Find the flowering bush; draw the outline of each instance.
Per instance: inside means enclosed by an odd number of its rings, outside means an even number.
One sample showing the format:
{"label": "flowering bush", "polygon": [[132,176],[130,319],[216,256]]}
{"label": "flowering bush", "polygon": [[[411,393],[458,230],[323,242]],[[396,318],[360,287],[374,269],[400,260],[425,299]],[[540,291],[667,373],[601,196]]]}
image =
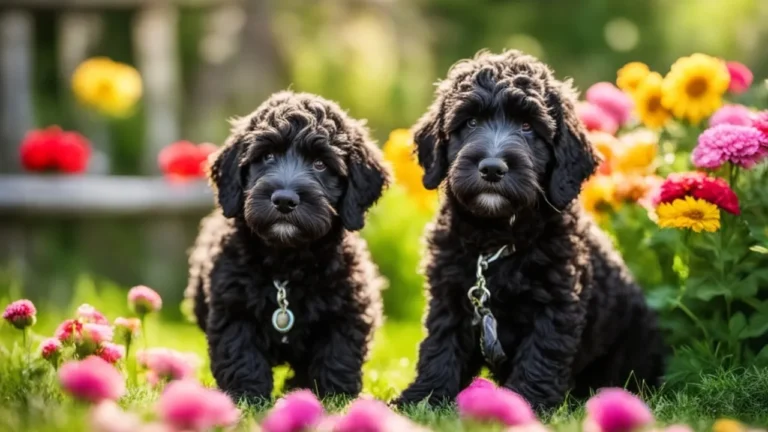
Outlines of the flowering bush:
{"label": "flowering bush", "polygon": [[[627,95],[635,102],[632,114],[614,133],[609,128],[589,127],[596,122],[592,113],[579,113],[590,130],[591,142],[604,159],[598,171],[585,185],[581,197],[582,204],[614,238],[653,306],[658,309],[669,340],[679,350],[672,363],[671,379],[701,373],[702,362],[684,354],[693,352],[713,359],[711,367],[762,365],[768,364],[768,349],[763,348],[768,337],[768,310],[762,304],[768,290],[768,234],[765,229],[768,218],[768,195],[765,191],[768,170],[765,163],[768,152],[768,112],[738,104],[734,98],[749,90],[752,80],[751,72],[742,65],[701,54],[695,54],[676,60],[665,77],[639,62],[629,63],[618,71],[616,84],[625,94],[620,96],[605,83],[596,84],[605,99],[603,105],[624,106]],[[589,89],[584,103],[594,103]]]}

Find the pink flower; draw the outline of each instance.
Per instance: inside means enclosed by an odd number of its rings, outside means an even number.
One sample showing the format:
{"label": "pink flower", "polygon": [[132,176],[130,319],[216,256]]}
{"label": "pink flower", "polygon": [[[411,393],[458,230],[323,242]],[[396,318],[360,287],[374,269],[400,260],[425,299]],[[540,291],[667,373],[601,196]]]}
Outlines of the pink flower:
{"label": "pink flower", "polygon": [[162,299],[157,292],[148,287],[140,285],[132,288],[128,294],[128,299],[129,305],[134,312],[141,316],[160,310],[162,306]]}
{"label": "pink flower", "polygon": [[312,392],[308,390],[299,390],[290,393],[279,399],[267,415],[262,424],[262,429],[266,432],[300,432],[307,429],[313,428],[321,418],[324,412],[322,405]]}
{"label": "pink flower", "polygon": [[380,401],[366,398],[361,398],[354,401],[349,407],[345,415],[333,417],[322,421],[318,426],[317,430],[323,432],[417,432],[426,431],[427,429],[392,411],[387,405]]}
{"label": "pink flower", "polygon": [[99,357],[113,365],[125,357],[125,346],[115,344],[108,342],[101,344],[96,353]]}
{"label": "pink flower", "polygon": [[93,343],[97,345],[106,342],[111,342],[113,337],[113,331],[110,326],[101,324],[86,323],[83,324],[82,333],[83,340]]}
{"label": "pink flower", "polygon": [[691,156],[693,164],[700,168],[719,168],[727,161],[746,168],[751,168],[766,155],[766,151],[761,144],[762,134],[756,128],[749,126],[741,126],[722,124],[705,130],[699,137],[697,145],[694,149]]}
{"label": "pink flower", "polygon": [[549,430],[546,426],[539,422],[534,422],[523,425],[508,427],[504,432],[549,432]]}
{"label": "pink flower", "polygon": [[77,316],[80,321],[84,323],[92,323],[97,324],[108,325],[109,323],[105,316],[100,312],[92,306],[88,304],[84,304],[79,306],[77,310]]}
{"label": "pink flower", "polygon": [[604,432],[630,432],[651,424],[654,420],[652,413],[645,403],[634,395],[622,389],[614,388],[608,388],[600,391],[586,403],[587,416],[585,430]]}
{"label": "pink flower", "polygon": [[666,427],[663,431],[666,432],[694,432],[692,428],[690,426],[678,424],[674,424],[676,425],[671,425]]}
{"label": "pink flower", "polygon": [[156,406],[156,410],[164,422],[177,430],[203,431],[215,427],[225,427],[233,424],[239,419],[239,412],[230,399],[218,391],[209,389],[192,380],[182,380],[169,383],[163,392]]}
{"label": "pink flower", "polygon": [[133,432],[138,430],[141,425],[141,421],[137,415],[123,411],[113,400],[104,400],[94,407],[89,415],[90,431],[95,432]]}
{"label": "pink flower", "polygon": [[114,320],[114,327],[117,338],[120,342],[126,343],[130,343],[133,338],[139,335],[141,327],[141,321],[137,318],[129,318],[119,317]]}
{"label": "pink flower", "polygon": [[49,338],[44,340],[40,347],[40,354],[42,358],[54,364],[57,364],[61,354],[62,344],[58,339],[54,338]]}
{"label": "pink flower", "polygon": [[737,104],[732,104],[728,105],[725,105],[716,111],[709,119],[709,126],[712,127],[722,124],[727,124],[745,126],[751,126],[752,124],[751,111],[745,106]]}
{"label": "pink flower", "polygon": [[753,74],[748,67],[741,63],[732,61],[726,63],[726,66],[730,75],[729,92],[736,94],[741,94],[748,90],[753,81]]}
{"label": "pink flower", "polygon": [[623,125],[629,120],[634,105],[630,96],[622,91],[610,82],[600,82],[591,86],[586,93],[586,100],[591,103],[599,107],[613,118],[618,125]]}
{"label": "pink flower", "polygon": [[577,115],[588,131],[597,131],[604,132],[613,135],[617,132],[619,126],[612,116],[611,116],[598,106],[588,102],[578,102],[576,106],[576,111]]}
{"label": "pink flower", "polygon": [[505,388],[499,388],[477,381],[459,393],[456,399],[460,416],[478,421],[489,422],[499,422],[508,426],[523,425],[537,421],[536,417],[530,405],[518,394]]}
{"label": "pink flower", "polygon": [[55,337],[63,343],[73,343],[80,340],[83,324],[77,320],[69,319],[62,322],[57,328],[55,332]]}
{"label": "pink flower", "polygon": [[153,386],[165,381],[180,380],[191,377],[195,374],[196,370],[199,366],[200,360],[195,354],[189,353],[183,353],[165,348],[151,348],[137,353],[137,359],[139,364],[149,370],[148,379]]}
{"label": "pink flower", "polygon": [[9,323],[19,330],[23,330],[28,327],[34,325],[36,321],[36,309],[34,305],[30,300],[22,299],[10,303],[6,308],[2,316]]}
{"label": "pink flower", "polygon": [[753,121],[752,126],[759,130],[762,135],[762,143],[764,146],[768,146],[768,111],[761,111],[753,116]]}
{"label": "pink flower", "polygon": [[107,399],[112,400],[118,400],[125,392],[125,381],[123,377],[114,367],[104,360],[95,356],[90,356],[81,361],[71,361],[64,364],[59,371],[59,379],[64,390],[75,398],[93,403],[97,403]]}

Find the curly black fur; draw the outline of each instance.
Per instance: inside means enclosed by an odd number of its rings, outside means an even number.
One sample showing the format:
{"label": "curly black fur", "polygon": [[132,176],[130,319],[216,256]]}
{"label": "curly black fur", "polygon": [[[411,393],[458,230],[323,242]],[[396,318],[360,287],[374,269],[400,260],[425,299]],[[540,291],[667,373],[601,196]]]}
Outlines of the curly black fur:
{"label": "curly black fur", "polygon": [[[272,96],[251,114],[234,122],[232,133],[221,150],[213,156],[209,175],[221,208],[202,220],[200,233],[190,256],[190,277],[185,296],[193,301],[197,323],[206,332],[213,375],[220,387],[235,398],[268,398],[273,388],[272,367],[287,362],[295,373],[286,388],[310,388],[321,396],[332,394],[357,395],[362,387],[362,369],[375,328],[381,323],[381,281],[364,242],[355,231],[363,227],[365,211],[379,198],[390,177],[378,148],[372,143],[362,122],[352,119],[334,103],[310,94],[281,92]],[[278,308],[273,280],[288,281],[288,301],[297,321],[284,342],[271,323],[272,312]],[[296,204],[292,210],[280,209],[274,198],[276,193],[293,194]]]}
{"label": "curly black fur", "polygon": [[[420,345],[417,378],[394,403],[401,405],[421,401],[440,402],[452,399],[475,377],[486,362],[479,348],[479,329],[472,324],[473,312],[466,291],[475,284],[477,256],[497,251],[501,246],[514,246],[516,252],[491,264],[486,272],[491,298],[489,307],[498,321],[498,336],[508,358],[499,364],[487,364],[494,377],[504,386],[519,393],[538,409],[559,405],[569,391],[579,398],[600,387],[656,385],[663,375],[664,348],[654,315],[622,260],[607,237],[583,211],[576,199],[583,181],[594,172],[597,161],[574,109],[575,92],[569,83],[556,80],[548,67],[532,57],[513,50],[495,55],[480,51],[474,58],[456,63],[437,89],[435,102],[414,128],[419,163],[425,168],[424,185],[431,190],[443,184],[445,199],[428,235],[425,262],[429,301],[425,324],[428,335]],[[501,176],[488,181],[486,174],[478,172],[480,161],[494,159]]]}

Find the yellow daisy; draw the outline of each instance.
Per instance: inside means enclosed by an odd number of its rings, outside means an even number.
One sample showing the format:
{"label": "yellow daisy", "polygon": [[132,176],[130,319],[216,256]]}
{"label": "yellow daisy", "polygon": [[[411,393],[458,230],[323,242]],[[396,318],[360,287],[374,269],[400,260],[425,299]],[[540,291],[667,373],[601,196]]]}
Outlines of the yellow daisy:
{"label": "yellow daisy", "polygon": [[629,94],[633,94],[639,85],[650,72],[649,66],[641,62],[630,62],[617,71],[617,78],[616,83],[618,87]]}
{"label": "yellow daisy", "polygon": [[660,74],[656,72],[652,72],[647,75],[639,84],[636,90],[633,94],[634,98],[636,111],[641,122],[647,127],[654,129],[659,129],[665,126],[671,117],[671,112],[662,105],[662,87],[663,79]]}
{"label": "yellow daisy", "polygon": [[80,102],[104,114],[116,117],[120,117],[129,114],[142,95],[142,81],[139,72],[131,66],[117,62],[105,57],[94,57],[83,62],[76,69],[72,78],[72,88],[75,95]]}
{"label": "yellow daisy", "polygon": [[597,220],[602,220],[607,212],[610,211],[618,206],[616,191],[616,186],[613,178],[609,175],[596,174],[584,183],[580,196],[580,200],[584,209],[589,213]]}
{"label": "yellow daisy", "polygon": [[616,171],[626,173],[647,174],[652,172],[654,168],[654,164],[658,151],[658,136],[654,133],[648,130],[639,129],[619,137],[621,145],[614,152],[613,167]]}
{"label": "yellow daisy", "polygon": [[712,432],[742,432],[746,431],[745,425],[735,420],[722,418],[715,421],[712,428]]}
{"label": "yellow daisy", "polygon": [[722,60],[703,54],[697,53],[690,56],[678,59],[672,66],[662,84],[662,105],[673,113],[675,117],[687,120],[694,124],[698,124],[701,120],[710,115],[722,105],[722,96],[729,88],[730,77],[726,64]]}
{"label": "yellow daisy", "polygon": [[437,192],[433,190],[428,190],[424,187],[422,182],[423,170],[418,164],[413,153],[415,146],[413,142],[413,138],[409,130],[405,129],[396,129],[390,133],[388,141],[384,145],[383,150],[385,159],[389,161],[393,169],[395,181],[404,188],[410,197],[424,210],[433,210],[437,201]]}
{"label": "yellow daisy", "polygon": [[658,225],[665,228],[684,228],[699,232],[703,231],[714,232],[720,228],[720,213],[717,206],[706,201],[687,196],[683,199],[677,199],[670,203],[663,203],[658,206],[656,210],[658,218]]}

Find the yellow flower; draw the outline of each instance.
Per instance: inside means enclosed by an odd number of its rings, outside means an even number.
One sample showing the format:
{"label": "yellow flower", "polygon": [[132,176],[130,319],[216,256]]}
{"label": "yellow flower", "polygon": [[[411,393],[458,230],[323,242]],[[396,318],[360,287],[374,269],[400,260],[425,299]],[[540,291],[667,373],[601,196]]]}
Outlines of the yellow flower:
{"label": "yellow flower", "polygon": [[612,171],[614,155],[615,150],[618,146],[618,139],[612,135],[601,131],[589,131],[587,134],[590,142],[599,155],[602,162],[598,168],[597,172],[601,174],[608,174]]}
{"label": "yellow flower", "polygon": [[598,220],[603,219],[605,213],[617,207],[618,203],[616,200],[616,186],[611,176],[598,174],[593,176],[584,183],[581,193],[580,198],[583,208],[594,217]]}
{"label": "yellow flower", "polygon": [[687,57],[680,58],[673,64],[662,85],[662,104],[673,113],[675,117],[689,120],[692,124],[697,124],[704,118],[709,116],[723,104],[722,97],[729,87],[730,77],[727,67],[722,60],[703,54],[697,53]]}
{"label": "yellow flower", "polygon": [[390,133],[388,141],[384,145],[383,150],[385,158],[389,161],[392,166],[394,173],[395,181],[404,188],[410,197],[424,210],[433,210],[437,201],[437,192],[433,190],[428,190],[424,187],[422,182],[423,170],[418,164],[413,153],[414,146],[412,134],[406,129],[396,129]]}
{"label": "yellow flower", "polygon": [[656,72],[652,72],[647,75],[639,84],[633,95],[636,111],[641,122],[647,127],[657,129],[664,127],[671,117],[671,112],[662,105],[662,84],[664,79]]}
{"label": "yellow flower", "polygon": [[633,94],[636,90],[638,86],[650,72],[649,66],[641,62],[630,62],[617,71],[617,78],[616,82],[618,87],[628,93]]}
{"label": "yellow flower", "polygon": [[141,77],[137,70],[129,65],[113,61],[105,57],[94,57],[83,62],[76,69],[72,77],[72,88],[75,95],[80,102],[110,116],[119,117],[128,115],[142,95],[142,82]]}
{"label": "yellow flower", "polygon": [[717,419],[713,425],[712,430],[714,432],[745,432],[746,428],[743,424],[735,420],[729,419]]}
{"label": "yellow flower", "polygon": [[658,136],[651,131],[639,129],[620,137],[620,146],[614,150],[613,165],[614,170],[625,173],[638,173],[643,174],[653,172],[654,164],[658,151]]}
{"label": "yellow flower", "polygon": [[663,203],[658,206],[656,210],[658,218],[658,225],[665,228],[684,228],[691,229],[696,232],[706,231],[709,232],[716,232],[720,227],[720,213],[717,206],[706,201],[687,196],[683,199],[677,199],[670,203]]}

